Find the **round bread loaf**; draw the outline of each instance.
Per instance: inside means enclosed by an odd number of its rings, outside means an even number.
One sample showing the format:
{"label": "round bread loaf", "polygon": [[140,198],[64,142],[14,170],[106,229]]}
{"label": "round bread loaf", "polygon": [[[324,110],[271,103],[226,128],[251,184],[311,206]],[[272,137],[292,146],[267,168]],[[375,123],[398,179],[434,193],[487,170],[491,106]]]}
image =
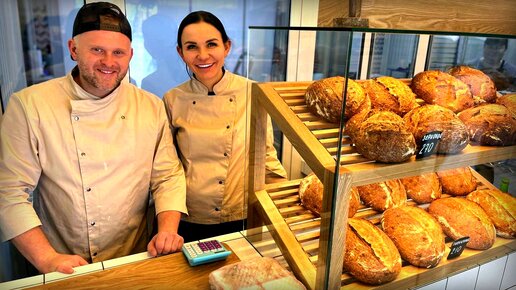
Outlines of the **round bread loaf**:
{"label": "round bread loaf", "polygon": [[[314,173],[310,173],[300,181],[299,192],[301,203],[304,207],[311,211],[318,216],[320,216],[322,209],[323,196],[324,192],[324,187],[322,183]],[[352,186],[350,195],[348,211],[348,217],[351,217],[355,215],[360,205],[360,199],[357,188]]]}
{"label": "round bread loaf", "polygon": [[351,120],[347,123],[350,127],[347,132],[353,141],[358,152],[368,159],[388,163],[395,163],[407,161],[415,153],[416,145],[413,135],[406,128],[403,119],[399,116],[392,112],[384,111],[371,110],[367,113],[363,113],[357,114],[355,120]]}
{"label": "round bread loaf", "polygon": [[358,280],[368,284],[377,285],[389,282],[395,279],[401,271],[401,257],[396,247],[392,241],[386,234],[373,224],[367,220],[355,218],[350,218],[348,221],[348,229],[346,235],[346,250],[344,256],[343,269],[348,272]]}
{"label": "round bread loaf", "polygon": [[389,76],[384,76],[367,80],[360,83],[371,101],[371,108],[376,109],[390,111],[402,116],[412,109],[418,106],[416,102],[416,96],[412,91],[409,86],[400,80]]}
{"label": "round bread loaf", "polygon": [[442,106],[449,109],[454,112],[457,113],[474,105],[474,101],[468,86],[463,82],[449,74],[448,73],[436,70],[430,70],[418,73],[413,78],[410,86],[415,94],[429,104],[434,104]]}
{"label": "round bread loaf", "polygon": [[496,100],[496,103],[504,106],[514,115],[512,116],[516,115],[516,94],[509,94],[498,97]]}
{"label": "round bread loaf", "polygon": [[[309,85],[305,93],[305,101],[309,110],[314,114],[332,123],[339,123],[341,119],[341,114],[343,99],[345,78],[340,76],[336,76],[315,81]],[[370,108],[370,101],[360,85],[356,82],[348,78],[346,100],[344,112],[346,121],[361,110]]]}
{"label": "round bread loaf", "polygon": [[408,198],[411,198],[415,203],[420,204],[429,203],[436,199],[440,198],[442,193],[442,189],[441,184],[436,173],[432,172],[430,173],[424,174],[417,176],[402,178],[400,180],[404,187]]}
{"label": "round bread loaf", "polygon": [[493,189],[479,189],[468,194],[467,199],[477,203],[486,213],[494,224],[498,236],[505,238],[509,238],[513,239],[516,238],[516,198],[506,193]]}
{"label": "round bread loaf", "polygon": [[481,71],[477,69],[467,66],[461,65],[459,66],[452,67],[449,71],[450,74],[465,83],[469,88],[474,100],[475,105],[486,103],[493,103],[496,98],[496,88],[494,83],[488,75]]}
{"label": "round bread loaf", "polygon": [[395,244],[402,258],[411,264],[418,267],[429,268],[437,266],[444,255],[445,249],[445,237],[439,224],[428,212],[418,207],[406,205],[386,210],[383,214],[381,221],[383,230]]}
{"label": "round bread loaf", "polygon": [[469,167],[463,167],[461,168],[451,169],[437,172],[438,177],[441,184],[443,193],[449,194],[455,196],[466,196],[477,188],[477,181],[473,175]]}
{"label": "round bread loaf", "polygon": [[465,246],[472,249],[484,250],[490,248],[495,242],[496,235],[494,226],[489,218],[483,209],[475,203],[465,198],[459,197],[451,197],[438,199],[432,202],[427,211],[434,216],[440,224],[445,234],[449,237],[454,240],[464,237],[470,237],[469,241]]}
{"label": "round bread loaf", "polygon": [[361,199],[366,205],[377,211],[382,212],[389,208],[405,205],[407,198],[406,193],[402,183],[399,179],[394,179],[383,182],[370,184],[361,186],[357,186],[358,191]]}
{"label": "round bread loaf", "polygon": [[442,135],[435,152],[443,154],[453,154],[462,151],[468,144],[469,139],[468,130],[465,124],[450,110],[437,105],[425,105],[414,109],[407,113],[403,118],[408,130],[413,133],[418,148],[421,148],[422,139],[425,134],[434,131],[441,131]]}
{"label": "round bread loaf", "polygon": [[505,106],[497,104],[486,104],[480,106],[467,109],[458,114],[459,119],[466,125],[469,131],[470,143],[478,145],[499,146],[506,146],[516,144],[516,115],[512,114]]}

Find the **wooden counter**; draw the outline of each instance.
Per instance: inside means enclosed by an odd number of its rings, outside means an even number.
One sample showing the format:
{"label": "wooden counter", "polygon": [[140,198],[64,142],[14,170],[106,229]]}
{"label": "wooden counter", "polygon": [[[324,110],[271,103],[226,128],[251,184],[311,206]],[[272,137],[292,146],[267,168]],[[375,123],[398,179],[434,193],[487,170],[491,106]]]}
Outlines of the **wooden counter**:
{"label": "wooden counter", "polygon": [[[181,251],[173,254],[132,263],[109,269],[45,284],[29,289],[111,289],[115,288],[122,289],[210,289],[208,277],[211,272],[223,266],[238,262],[240,261],[234,252],[225,260],[197,266],[191,268]],[[230,250],[228,246],[224,245]]]}

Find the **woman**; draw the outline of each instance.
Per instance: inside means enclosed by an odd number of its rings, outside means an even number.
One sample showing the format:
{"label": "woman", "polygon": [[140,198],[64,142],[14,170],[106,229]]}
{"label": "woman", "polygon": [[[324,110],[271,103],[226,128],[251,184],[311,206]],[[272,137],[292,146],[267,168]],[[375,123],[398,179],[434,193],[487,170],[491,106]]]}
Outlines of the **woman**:
{"label": "woman", "polygon": [[[163,98],[185,170],[187,185],[187,204],[189,215],[184,215],[180,224],[179,232],[186,242],[243,230],[247,213],[247,195],[244,190],[246,186],[248,146],[246,142],[246,134],[249,130],[250,103],[249,96],[252,81],[225,70],[224,61],[230,50],[231,43],[220,20],[211,13],[203,11],[195,11],[186,16],[179,26],[177,40],[177,51],[186,64],[190,80],[168,91]],[[266,168],[268,172],[286,178],[286,172],[278,160],[273,145],[272,127],[269,122],[267,149]]]}

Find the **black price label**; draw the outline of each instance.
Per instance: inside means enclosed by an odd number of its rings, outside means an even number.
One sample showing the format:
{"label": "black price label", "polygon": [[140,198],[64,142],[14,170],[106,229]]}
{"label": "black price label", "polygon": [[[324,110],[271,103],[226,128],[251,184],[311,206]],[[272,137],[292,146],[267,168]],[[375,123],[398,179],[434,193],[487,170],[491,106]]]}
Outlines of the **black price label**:
{"label": "black price label", "polygon": [[416,159],[417,159],[429,156],[435,153],[438,144],[442,136],[442,132],[440,131],[433,131],[424,135],[422,139],[421,140],[421,145],[416,154]]}
{"label": "black price label", "polygon": [[452,259],[457,257],[461,255],[468,242],[470,238],[468,237],[464,237],[457,240],[452,243],[450,252],[447,258],[448,259]]}

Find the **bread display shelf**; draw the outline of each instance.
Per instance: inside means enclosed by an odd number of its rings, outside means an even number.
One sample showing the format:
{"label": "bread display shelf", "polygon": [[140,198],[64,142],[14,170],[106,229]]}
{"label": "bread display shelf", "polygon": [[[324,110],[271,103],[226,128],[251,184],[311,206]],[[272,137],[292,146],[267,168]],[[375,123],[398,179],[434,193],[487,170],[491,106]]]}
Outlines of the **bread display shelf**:
{"label": "bread display shelf", "polygon": [[[312,82],[270,82],[253,84],[250,134],[249,185],[250,190],[248,212],[248,229],[259,229],[262,222],[266,224],[277,244],[292,270],[307,287],[313,289],[336,288],[353,280],[342,272],[342,266],[344,247],[338,246],[344,244],[347,216],[328,214],[347,212],[350,187],[385,181],[389,179],[418,175],[426,173],[514,158],[516,151],[516,146],[504,147],[468,146],[459,154],[449,155],[436,155],[417,160],[413,156],[409,161],[395,164],[383,164],[368,160],[356,152],[349,138],[343,134],[339,157],[339,141],[340,125],[327,122],[309,112],[304,100],[305,91]],[[268,114],[315,174],[319,177],[324,186],[323,218],[317,219],[299,205],[297,194],[299,182],[295,180],[269,186],[264,184],[265,168],[265,149],[267,114]],[[460,259],[444,263],[436,268],[428,270],[407,266],[397,280],[381,287],[393,288],[419,285],[445,277],[449,273],[463,269],[484,259],[491,259],[515,250],[515,242],[498,239],[495,246],[487,251],[480,252],[467,250]],[[372,211],[362,210],[359,215],[375,219]],[[341,159],[336,174],[336,157]],[[352,282],[355,287],[362,285]]]}
{"label": "bread display shelf", "polygon": [[[262,205],[260,212],[279,247],[293,270],[300,280],[307,281],[315,277],[319,250],[320,224],[320,218],[300,205],[298,189],[300,180],[294,180],[280,184],[267,185],[265,189],[256,193],[258,199]],[[357,281],[351,276],[344,272],[341,277],[341,289],[405,289],[437,280],[469,268],[503,256],[516,250],[516,241],[497,237],[495,243],[490,249],[482,251],[467,249],[456,259],[448,260],[446,258],[450,250],[451,242],[448,238],[446,242],[446,251],[439,265],[430,269],[419,268],[404,262],[402,269],[396,280],[386,284],[375,286],[367,285]],[[367,219],[378,225],[382,214],[362,205],[355,217]],[[477,180],[483,180],[478,188],[493,188],[479,173],[473,172]],[[409,200],[408,205],[417,205]],[[449,197],[444,194],[442,198]]]}

